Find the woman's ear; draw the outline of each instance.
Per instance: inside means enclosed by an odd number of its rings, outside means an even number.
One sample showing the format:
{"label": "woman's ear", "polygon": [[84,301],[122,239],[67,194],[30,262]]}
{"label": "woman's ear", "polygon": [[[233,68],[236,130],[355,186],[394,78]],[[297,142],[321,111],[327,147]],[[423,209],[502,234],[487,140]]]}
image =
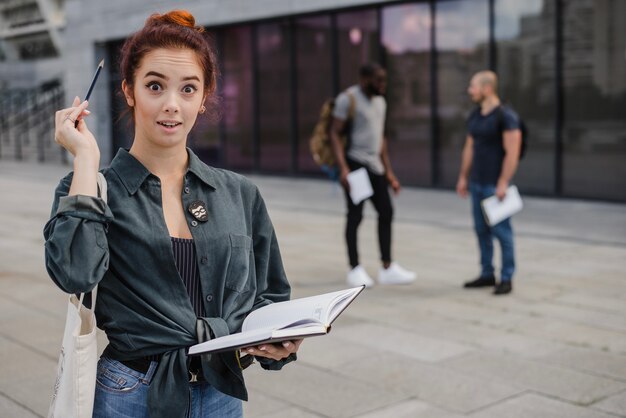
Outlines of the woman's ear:
{"label": "woman's ear", "polygon": [[134,101],[132,88],[127,84],[125,78],[122,82],[122,89],[127,102],[128,106],[133,107],[134,105]]}

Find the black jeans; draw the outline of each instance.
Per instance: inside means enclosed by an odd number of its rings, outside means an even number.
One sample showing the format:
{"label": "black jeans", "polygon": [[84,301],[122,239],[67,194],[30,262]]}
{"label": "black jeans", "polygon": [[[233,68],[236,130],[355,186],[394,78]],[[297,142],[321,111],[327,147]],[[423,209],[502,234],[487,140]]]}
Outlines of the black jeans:
{"label": "black jeans", "polygon": [[[383,262],[391,262],[391,226],[393,215],[393,209],[388,189],[389,185],[387,180],[384,175],[378,175],[367,170],[372,185],[373,193],[370,199],[378,214],[378,235],[381,258]],[[365,200],[358,205],[354,205],[349,195],[344,189],[347,205],[347,221],[345,234],[348,251],[349,261],[352,268],[356,267],[359,263],[359,259],[357,245],[357,231],[362,219]],[[348,167],[353,171],[364,166],[357,162],[347,159]]]}

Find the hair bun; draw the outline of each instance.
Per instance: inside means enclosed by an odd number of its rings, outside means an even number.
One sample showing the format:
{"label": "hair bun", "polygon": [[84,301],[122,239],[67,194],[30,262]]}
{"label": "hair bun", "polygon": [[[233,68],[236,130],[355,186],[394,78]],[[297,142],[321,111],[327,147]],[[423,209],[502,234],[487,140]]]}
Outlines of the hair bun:
{"label": "hair bun", "polygon": [[201,33],[204,32],[204,28],[201,26],[196,26],[194,17],[191,13],[186,10],[173,10],[165,14],[160,14],[156,13],[151,15],[147,20],[146,25],[163,24],[179,25],[182,26],[187,27]]}

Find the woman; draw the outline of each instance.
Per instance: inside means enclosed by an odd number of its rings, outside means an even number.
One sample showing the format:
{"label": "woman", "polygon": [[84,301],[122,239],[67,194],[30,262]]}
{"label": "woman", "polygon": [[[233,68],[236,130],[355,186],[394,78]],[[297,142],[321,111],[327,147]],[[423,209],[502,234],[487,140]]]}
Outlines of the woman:
{"label": "woman", "polygon": [[[187,135],[214,95],[217,68],[213,53],[191,14],[185,11],[150,16],[144,27],[125,42],[121,54],[122,90],[135,121],[135,137],[130,151],[121,149],[103,173],[108,182],[108,204],[97,197],[97,174],[100,156],[97,143],[84,121],[88,104],[75,99],[72,107],[56,112],[56,141],[74,155],[74,169],[57,187],[51,218],[45,226],[46,266],[53,281],[67,293],[87,292],[99,284],[96,311],[98,326],[106,332],[109,342],[98,364],[94,417],[164,417],[203,416],[237,417],[242,415],[241,400],[248,399],[241,369],[245,366],[237,351],[189,359],[185,350],[191,345],[238,331],[246,315],[259,307],[289,298],[290,292],[274,231],[263,201],[256,187],[240,175],[206,166],[186,146]],[[277,370],[293,359],[301,341],[293,341],[249,348],[244,351],[256,357],[264,368]]]}

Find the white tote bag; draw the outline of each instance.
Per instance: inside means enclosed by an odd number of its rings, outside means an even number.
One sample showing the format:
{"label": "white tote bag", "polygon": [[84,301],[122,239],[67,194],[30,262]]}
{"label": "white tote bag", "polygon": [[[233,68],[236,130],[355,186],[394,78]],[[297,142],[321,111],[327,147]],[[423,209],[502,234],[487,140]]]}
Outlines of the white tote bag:
{"label": "white tote bag", "polygon": [[[92,418],[93,410],[98,355],[96,333],[96,321],[94,313],[97,294],[97,285],[92,292],[91,310],[82,305],[84,294],[77,298],[74,294],[69,297],[65,328],[52,400],[48,414],[48,418]],[[98,184],[100,197],[106,201],[107,195],[107,184],[102,174],[98,172]]]}

